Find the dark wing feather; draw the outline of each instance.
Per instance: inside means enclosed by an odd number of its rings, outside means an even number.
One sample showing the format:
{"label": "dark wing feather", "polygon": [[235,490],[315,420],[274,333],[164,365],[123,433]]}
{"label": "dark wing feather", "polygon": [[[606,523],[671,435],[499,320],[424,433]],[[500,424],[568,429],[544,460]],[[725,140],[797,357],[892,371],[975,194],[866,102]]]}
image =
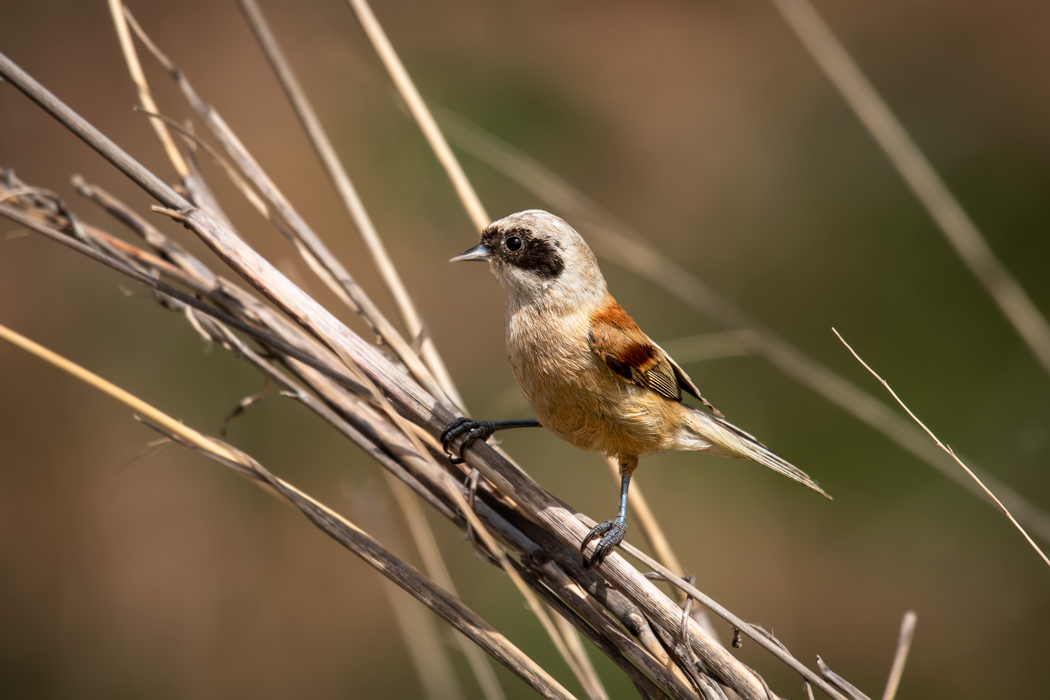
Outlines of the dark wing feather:
{"label": "dark wing feather", "polygon": [[667,360],[673,369],[678,385],[683,389],[698,399],[717,416],[724,417],[724,415],[705,398],[701,394],[691,379],[679,365],[660,347],[656,346]]}

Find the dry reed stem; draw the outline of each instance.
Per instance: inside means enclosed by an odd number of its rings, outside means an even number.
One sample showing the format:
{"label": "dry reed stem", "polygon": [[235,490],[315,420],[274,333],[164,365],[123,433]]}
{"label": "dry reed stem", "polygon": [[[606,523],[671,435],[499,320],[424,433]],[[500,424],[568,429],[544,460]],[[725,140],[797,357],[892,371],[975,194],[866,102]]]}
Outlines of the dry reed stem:
{"label": "dry reed stem", "polygon": [[[189,208],[186,201],[148,172],[1,55],[0,72],[18,87],[168,207],[167,212],[189,226],[224,259],[276,304],[340,355],[351,357],[397,404],[399,409],[435,436],[453,417],[443,406],[415,385],[406,373],[368,343],[357,337],[270,266],[207,212]],[[579,515],[538,488],[525,474],[488,446],[481,443],[467,453],[469,464],[482,470],[488,480],[497,486],[503,496],[513,499],[528,517],[542,523],[566,549],[559,556],[572,558],[569,567],[580,566],[575,552],[587,527]],[[683,612],[615,553],[602,565],[602,574],[661,628],[675,630],[680,626]],[[692,620],[687,620],[691,647],[711,670],[744,697],[757,698],[765,696],[765,684],[706,635]],[[841,697],[837,691],[778,647],[773,653],[833,697]],[[689,592],[711,606],[712,602],[690,586]],[[761,645],[766,640],[747,629]]]}
{"label": "dry reed stem", "polygon": [[[424,692],[430,700],[465,700],[466,696],[457,678],[444,641],[433,618],[417,606],[407,601],[402,591],[388,580],[383,579],[382,583],[409,655],[422,683]],[[388,513],[389,500],[383,497],[372,484],[365,484],[366,488],[347,488],[358,519],[394,552],[406,550],[396,533]],[[458,597],[457,593],[436,579],[431,571],[427,571],[428,575],[452,595]],[[385,472],[388,481],[395,481],[402,490],[408,490],[405,485]],[[481,650],[468,642],[467,648]]]}
{"label": "dry reed stem", "polygon": [[174,80],[203,123],[220,143],[227,154],[283,223],[278,229],[288,237],[313,270],[335,294],[377,332],[429,393],[446,403],[451,402],[434,378],[429,369],[412,348],[381,313],[366,293],[289,202],[217,112],[200,98],[183,72],[151,41],[126,7],[125,14],[132,28],[155,58]]}
{"label": "dry reed stem", "polygon": [[898,645],[894,658],[882,700],[894,700],[903,672],[910,649],[917,621],[917,614],[912,611],[907,611],[902,620]]}
{"label": "dry reed stem", "polygon": [[[428,575],[453,595],[459,597],[434,535],[418,502],[405,484],[387,470],[385,480],[403,515],[422,558]],[[479,648],[460,635],[457,635],[457,640],[487,700],[503,700],[505,696],[491,667]]]}
{"label": "dry reed stem", "polygon": [[985,289],[1046,371],[1050,374],[1050,325],[1016,279],[995,255],[978,228],[948,188],[898,119],[827,24],[808,0],[772,0],[774,5],[816,62],[869,132],[974,276]]}
{"label": "dry reed stem", "polygon": [[220,441],[208,437],[172,418],[154,407],[95,374],[0,324],[0,338],[42,359],[88,385],[125,404],[163,432],[221,462],[266,487],[268,491],[290,502],[329,534],[360,556],[459,630],[468,635],[544,696],[554,698],[569,698],[573,697],[542,669],[458,600],[390,553],[358,527],[284,481],[275,477],[243,453]]}
{"label": "dry reed stem", "polygon": [[417,310],[367,211],[323,127],[256,2],[252,0],[239,0],[239,4],[288,97],[347,212],[362,236],[384,281],[391,293],[410,335],[414,338],[424,337],[420,353],[436,379],[454,403],[462,408],[464,403],[432,339],[426,335],[426,330]]}
{"label": "dry reed stem", "polygon": [[366,0],[346,0],[354,13],[392,79],[397,89],[452,184],[459,198],[478,233],[487,227],[492,221],[458,162],[424,101]]}
{"label": "dry reed stem", "polygon": [[1049,568],[1050,560],[1017,521],[1006,506],[999,499],[963,461],[959,459],[952,449],[943,443],[939,439],[907,406],[898,396],[886,381],[871,368],[842,337],[833,327],[833,332],[862,366],[878,380],[894,399],[934,442],[942,450],[969,475],[1008,518]]}
{"label": "dry reed stem", "polygon": [[[876,430],[965,489],[986,499],[982,490],[953,466],[951,462],[912,425],[879,400],[812,358],[767,328],[691,273],[657,250],[654,246],[587,197],[532,158],[447,110],[440,110],[440,115],[446,131],[458,146],[513,180],[580,224],[596,253],[642,276],[709,319],[726,327],[749,331],[753,349],[781,371]],[[1050,541],[1050,515],[1014,489],[977,467],[971,467],[1030,529],[1046,541]]]}
{"label": "dry reed stem", "polygon": [[[108,4],[123,55],[132,79],[136,86],[140,102],[145,109],[151,112],[158,112],[157,106],[154,101],[132,41],[128,27],[124,19],[120,0],[108,0]],[[164,150],[181,180],[191,177],[190,169],[164,124],[154,121],[151,124]]]}

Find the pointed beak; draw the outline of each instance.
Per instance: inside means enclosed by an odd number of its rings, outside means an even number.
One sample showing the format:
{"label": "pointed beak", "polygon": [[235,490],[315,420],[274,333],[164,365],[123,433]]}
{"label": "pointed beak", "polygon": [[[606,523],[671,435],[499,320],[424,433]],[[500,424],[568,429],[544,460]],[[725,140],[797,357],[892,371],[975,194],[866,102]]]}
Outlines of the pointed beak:
{"label": "pointed beak", "polygon": [[480,243],[459,255],[451,258],[450,262],[467,261],[477,260],[484,261],[489,260],[491,253],[484,244]]}

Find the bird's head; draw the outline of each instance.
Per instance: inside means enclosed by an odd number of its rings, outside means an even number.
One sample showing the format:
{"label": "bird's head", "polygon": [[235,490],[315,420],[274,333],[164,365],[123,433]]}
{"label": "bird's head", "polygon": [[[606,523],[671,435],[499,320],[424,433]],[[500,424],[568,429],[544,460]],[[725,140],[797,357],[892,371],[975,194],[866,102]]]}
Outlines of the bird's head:
{"label": "bird's head", "polygon": [[562,219],[542,210],[528,210],[508,216],[489,225],[482,233],[480,243],[451,261],[486,260],[496,278],[507,291],[511,304],[548,307],[559,312],[587,306],[605,298],[607,287],[594,255],[581,236]]}

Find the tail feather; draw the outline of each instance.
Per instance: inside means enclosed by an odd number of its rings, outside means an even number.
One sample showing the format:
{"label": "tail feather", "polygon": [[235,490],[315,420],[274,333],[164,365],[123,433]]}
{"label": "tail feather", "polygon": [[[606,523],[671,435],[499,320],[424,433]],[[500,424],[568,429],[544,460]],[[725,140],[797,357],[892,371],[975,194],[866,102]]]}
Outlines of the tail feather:
{"label": "tail feather", "polygon": [[729,457],[749,459],[759,463],[779,473],[803,484],[830,499],[832,498],[817,483],[801,470],[775,454],[751,435],[722,419],[692,408],[692,412],[696,419],[694,428],[701,438],[711,445],[703,451]]}

